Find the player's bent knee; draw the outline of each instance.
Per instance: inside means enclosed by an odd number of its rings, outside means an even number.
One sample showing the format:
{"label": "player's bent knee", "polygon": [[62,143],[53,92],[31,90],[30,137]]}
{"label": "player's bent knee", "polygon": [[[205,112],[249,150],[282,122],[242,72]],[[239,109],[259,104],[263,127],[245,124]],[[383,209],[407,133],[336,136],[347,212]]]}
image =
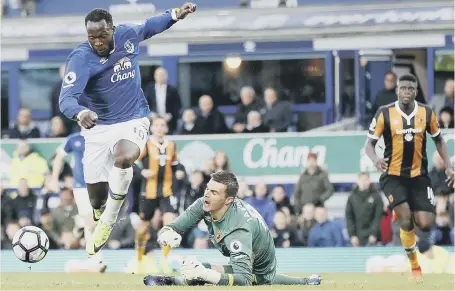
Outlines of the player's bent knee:
{"label": "player's bent knee", "polygon": [[114,157],[115,159],[114,165],[118,168],[125,169],[131,167],[137,158],[135,155],[128,154],[124,154],[122,155],[116,156]]}

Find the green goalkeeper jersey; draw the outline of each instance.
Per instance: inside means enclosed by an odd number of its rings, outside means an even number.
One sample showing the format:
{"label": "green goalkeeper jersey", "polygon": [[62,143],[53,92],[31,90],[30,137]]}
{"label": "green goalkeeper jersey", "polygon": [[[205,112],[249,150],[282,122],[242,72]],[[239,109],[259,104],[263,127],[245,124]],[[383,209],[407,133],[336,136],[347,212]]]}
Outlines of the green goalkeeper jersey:
{"label": "green goalkeeper jersey", "polygon": [[185,210],[185,212],[169,225],[172,229],[181,234],[204,219],[210,234],[210,239],[216,248],[225,256],[230,258],[230,266],[232,266],[233,274],[224,274],[218,284],[221,285],[249,285],[254,281],[259,284],[271,284],[275,276],[276,270],[276,262],[274,242],[268,227],[260,214],[250,205],[239,199],[235,199],[225,214],[224,217],[217,221],[212,219],[211,215],[203,210],[203,199],[202,197]]}

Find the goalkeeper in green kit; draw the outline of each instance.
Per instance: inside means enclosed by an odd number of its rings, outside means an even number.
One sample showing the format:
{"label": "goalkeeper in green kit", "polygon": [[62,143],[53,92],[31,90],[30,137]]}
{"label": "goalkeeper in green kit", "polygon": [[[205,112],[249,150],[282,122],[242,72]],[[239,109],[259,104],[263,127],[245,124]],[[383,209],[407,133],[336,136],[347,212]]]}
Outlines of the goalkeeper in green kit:
{"label": "goalkeeper in green kit", "polygon": [[230,260],[228,265],[216,265],[208,263],[201,263],[192,259],[186,259],[181,263],[180,270],[182,277],[170,276],[150,275],[144,278],[144,283],[149,286],[186,285],[197,285],[212,284],[222,286],[238,286],[278,284],[283,285],[318,285],[322,282],[320,275],[313,275],[307,278],[299,278],[276,274],[276,265],[275,248],[272,236],[266,224],[260,214],[251,206],[236,197],[239,187],[236,177],[232,173],[221,171],[211,175],[211,179],[208,184],[203,197],[199,199],[174,221],[161,229],[158,235],[158,241],[162,246],[179,247],[181,240],[181,235],[203,219],[207,225],[211,240],[214,245],[224,256],[228,256]]}

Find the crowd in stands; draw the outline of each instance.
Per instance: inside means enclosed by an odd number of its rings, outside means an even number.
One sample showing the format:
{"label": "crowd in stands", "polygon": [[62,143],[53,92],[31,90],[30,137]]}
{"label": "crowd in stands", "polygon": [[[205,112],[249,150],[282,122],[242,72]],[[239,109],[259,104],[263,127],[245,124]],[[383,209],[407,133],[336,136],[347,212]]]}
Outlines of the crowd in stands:
{"label": "crowd in stands", "polygon": [[[446,81],[444,88],[444,94],[440,94],[434,95],[428,105],[435,112],[438,117],[439,124],[442,129],[454,129],[454,96],[455,84],[453,78]],[[396,90],[397,82],[397,75],[393,72],[389,72],[385,74],[384,81],[384,89],[378,92],[372,104],[367,104],[368,117],[366,121],[369,124],[372,118],[379,108],[380,107],[391,103],[397,100]],[[415,101],[425,104],[427,103],[420,87]]]}
{"label": "crowd in stands", "polygon": [[[260,182],[250,186],[245,179],[240,179],[238,197],[252,205],[261,215],[271,230],[276,247],[344,247],[400,245],[399,232],[396,222],[392,221],[392,214],[387,206],[388,202],[371,180],[368,173],[360,173],[356,184],[346,202],[344,216],[334,217],[326,204],[334,194],[334,187],[330,182],[325,169],[317,164],[317,154],[310,153],[305,167],[292,191],[283,185],[270,185]],[[27,141],[22,139],[17,145],[11,172],[11,189],[1,189],[1,204],[2,248],[10,248],[13,235],[21,227],[28,225],[37,225],[47,232],[51,242],[51,248],[78,249],[84,246],[82,223],[77,210],[72,189],[73,182],[71,168],[67,163],[63,168],[57,185],[49,172],[52,167],[52,161],[47,161],[31,149]],[[430,175],[436,199],[436,220],[430,236],[436,245],[453,245],[454,209],[453,189],[446,186],[442,160],[435,151],[433,164]],[[211,174],[219,170],[230,171],[229,158],[224,152],[217,152],[214,156],[206,161],[204,168],[188,173],[181,171],[174,178],[174,194],[171,200],[179,214],[204,194],[205,186]],[[140,169],[137,164],[129,192],[119,220],[107,246],[112,249],[127,248],[134,248],[134,230],[139,221],[137,204],[145,174]],[[203,221],[183,237],[182,246],[186,248],[211,248],[206,226]],[[148,250],[159,246],[156,243],[157,232],[162,226],[162,215],[158,209],[153,217]]]}
{"label": "crowd in stands", "polygon": [[[291,188],[280,185],[269,185],[263,182],[250,185],[244,180],[240,180],[238,198],[246,201],[258,210],[271,230],[277,247],[320,247],[386,245],[400,245],[398,229],[387,206],[388,202],[371,181],[368,173],[360,173],[357,182],[346,202],[344,217],[333,217],[325,203],[334,195],[334,188],[324,167],[318,165],[316,153],[309,153],[305,169]],[[11,238],[18,229],[26,225],[38,225],[47,232],[51,241],[51,248],[78,249],[85,244],[72,189],[73,181],[71,167],[67,162],[60,175],[58,184],[51,176],[52,161],[47,161],[32,149],[27,139],[42,137],[65,137],[79,128],[72,122],[68,122],[56,109],[47,132],[41,132],[31,119],[30,110],[21,107],[15,124],[9,129],[9,138],[20,139],[12,159],[8,189],[1,189],[1,205],[2,248],[11,247]],[[215,105],[210,95],[204,95],[199,98],[198,108],[182,108],[178,90],[167,83],[167,72],[159,67],[154,74],[155,83],[145,87],[144,92],[151,108],[151,118],[155,115],[165,116],[172,134],[199,134],[282,132],[287,130],[291,123],[291,104],[280,99],[276,90],[267,87],[260,98],[252,87],[240,88],[240,99],[232,126],[228,126],[225,118]],[[192,172],[178,171],[174,177],[173,202],[180,213],[202,195],[211,173],[221,170],[230,171],[229,158],[224,152],[218,152],[206,161],[204,168]],[[432,234],[433,241],[437,244],[453,244],[454,210],[453,188],[446,187],[443,162],[436,152],[430,175],[436,199],[436,219]],[[134,244],[134,229],[139,221],[138,213],[138,196],[147,173],[136,168],[124,212],[108,243],[107,248],[132,248]],[[453,128],[454,81],[448,80],[445,87],[445,95],[435,96],[429,105],[439,114],[441,127]],[[206,248],[210,247],[206,225],[202,222],[183,238],[183,247]],[[379,93],[372,108],[376,109],[395,100],[396,74],[388,73],[385,77],[385,89]],[[156,247],[156,234],[162,225],[161,214],[158,210],[152,220],[149,248]],[[57,85],[52,95],[58,99],[59,90]]]}

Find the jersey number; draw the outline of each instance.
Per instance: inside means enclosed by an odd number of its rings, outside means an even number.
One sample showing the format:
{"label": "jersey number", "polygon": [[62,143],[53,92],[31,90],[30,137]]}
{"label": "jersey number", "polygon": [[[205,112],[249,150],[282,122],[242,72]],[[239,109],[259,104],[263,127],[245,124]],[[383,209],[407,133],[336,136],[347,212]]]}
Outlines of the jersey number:
{"label": "jersey number", "polygon": [[245,205],[245,209],[248,214],[253,218],[257,219],[262,226],[265,230],[268,230],[268,227],[263,218],[257,211],[258,210],[254,209],[251,205]]}
{"label": "jersey number", "polygon": [[134,133],[138,134],[139,138],[143,140],[147,137],[146,136],[145,132],[141,129],[137,129],[137,127],[134,127]]}
{"label": "jersey number", "polygon": [[427,187],[427,193],[428,197],[427,197],[430,202],[434,207],[435,204],[435,197],[433,191],[431,187]]}

